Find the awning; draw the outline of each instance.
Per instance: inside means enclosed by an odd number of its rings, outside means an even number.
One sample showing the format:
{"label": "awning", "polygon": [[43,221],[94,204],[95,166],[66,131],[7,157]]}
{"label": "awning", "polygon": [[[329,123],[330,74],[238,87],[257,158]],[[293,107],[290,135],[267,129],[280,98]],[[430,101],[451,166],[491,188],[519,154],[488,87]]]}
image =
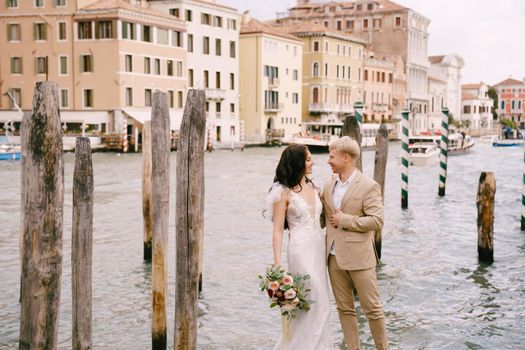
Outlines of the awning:
{"label": "awning", "polygon": [[[145,121],[151,121],[151,109],[123,109],[124,114],[141,124],[144,124]],[[180,110],[170,109],[169,114],[170,112],[170,130],[179,130],[180,128],[182,117],[183,112]]]}
{"label": "awning", "polygon": [[[60,113],[61,122],[70,123],[77,123],[96,124],[100,124],[109,123],[110,119],[108,111],[68,111],[62,110]],[[0,111],[0,122],[6,122],[10,121],[15,122],[21,122],[23,115],[20,111]],[[24,113],[31,113],[29,110]]]}

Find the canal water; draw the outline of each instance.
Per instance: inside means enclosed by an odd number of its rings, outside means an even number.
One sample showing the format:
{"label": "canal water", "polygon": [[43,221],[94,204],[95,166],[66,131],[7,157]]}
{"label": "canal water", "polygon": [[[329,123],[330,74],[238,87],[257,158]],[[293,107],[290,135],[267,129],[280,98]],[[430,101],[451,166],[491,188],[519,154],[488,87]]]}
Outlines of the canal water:
{"label": "canal water", "polygon": [[[396,158],[400,151],[400,143],[391,143],[386,177],[385,218],[382,266],[378,268],[379,286],[387,321],[391,349],[523,349],[525,341],[525,233],[520,231],[522,150],[495,148],[480,144],[469,154],[450,157],[446,197],[438,198],[438,168],[409,168],[409,210],[400,209],[400,170]],[[272,349],[281,331],[277,310],[269,310],[265,295],[258,291],[258,276],[272,260],[271,224],[261,217],[261,208],[282,148],[249,148],[242,152],[218,151],[205,155],[206,189],[205,208],[204,289],[198,326],[198,349]],[[151,266],[142,261],[141,154],[98,153],[93,155],[95,183],[93,289],[93,349],[150,349],[150,300]],[[19,332],[19,261],[18,246],[20,206],[20,162],[0,162],[0,177],[3,183],[0,200],[0,349],[16,349]],[[495,171],[497,186],[495,210],[495,263],[489,266],[477,263],[476,192],[481,171]],[[71,349],[71,268],[70,264],[73,154],[66,154],[63,265],[63,272],[59,332],[59,349]],[[173,332],[175,277],[175,225],[174,221],[175,157],[173,152],[171,160],[172,167],[169,260],[169,346],[173,347]],[[320,185],[331,176],[326,154],[315,154],[314,180]],[[332,330],[334,349],[341,349],[342,335],[332,300]],[[363,349],[374,349],[366,320],[360,315],[360,333]],[[373,174],[374,151],[364,151],[364,174]]]}

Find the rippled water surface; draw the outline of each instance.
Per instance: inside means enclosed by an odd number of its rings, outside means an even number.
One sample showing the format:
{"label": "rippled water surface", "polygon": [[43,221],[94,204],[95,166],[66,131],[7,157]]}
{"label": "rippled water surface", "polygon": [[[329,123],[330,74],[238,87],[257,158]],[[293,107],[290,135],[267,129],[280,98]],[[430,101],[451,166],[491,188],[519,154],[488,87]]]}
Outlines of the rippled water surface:
{"label": "rippled water surface", "polygon": [[[438,168],[411,168],[409,176],[409,210],[400,209],[400,170],[395,158],[400,151],[399,143],[391,143],[387,172],[382,266],[377,270],[392,349],[523,349],[525,342],[525,233],[520,232],[519,221],[521,209],[522,149],[495,149],[485,145],[477,145],[471,154],[450,157],[446,198],[438,198]],[[204,289],[198,333],[198,349],[272,349],[281,331],[277,311],[268,309],[267,300],[258,290],[257,276],[272,259],[271,240],[271,224],[261,217],[261,206],[282,149],[251,148],[241,152],[217,151],[205,157],[206,186],[205,213]],[[151,266],[142,262],[141,154],[118,155],[97,153],[94,157],[95,188],[93,286],[93,349],[150,349],[150,298]],[[0,161],[0,177],[3,183],[0,200],[0,349],[16,349],[19,330],[19,265],[18,242],[20,222],[20,163]],[[495,213],[495,263],[489,267],[477,262],[476,192],[480,171],[495,171],[497,186]],[[66,154],[63,271],[59,334],[59,349],[71,349],[71,267],[70,263],[73,154]],[[173,331],[175,276],[175,235],[174,224],[175,154],[172,154],[169,265],[169,345],[173,345]],[[314,177],[319,185],[331,176],[326,154],[316,154]],[[362,349],[373,349],[373,343],[365,319],[360,317]],[[341,346],[342,334],[332,302],[332,332],[335,349]],[[364,151],[364,173],[373,174],[373,151]]]}

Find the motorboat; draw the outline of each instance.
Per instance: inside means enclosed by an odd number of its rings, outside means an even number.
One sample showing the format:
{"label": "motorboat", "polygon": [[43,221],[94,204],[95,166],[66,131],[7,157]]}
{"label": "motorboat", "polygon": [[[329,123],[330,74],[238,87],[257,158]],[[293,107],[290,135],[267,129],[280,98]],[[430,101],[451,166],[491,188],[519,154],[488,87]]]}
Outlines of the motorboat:
{"label": "motorboat", "polygon": [[8,136],[0,136],[0,160],[20,160],[20,157],[21,149],[19,145],[10,144]]}
{"label": "motorboat", "polygon": [[[319,121],[309,121],[301,124],[302,130],[298,133],[293,135],[287,142],[291,144],[302,144],[308,146],[311,151],[327,152],[330,144],[341,137],[343,123],[339,119],[334,117]],[[374,147],[376,143],[376,136],[380,125],[376,124],[362,123],[362,136],[361,147]]]}

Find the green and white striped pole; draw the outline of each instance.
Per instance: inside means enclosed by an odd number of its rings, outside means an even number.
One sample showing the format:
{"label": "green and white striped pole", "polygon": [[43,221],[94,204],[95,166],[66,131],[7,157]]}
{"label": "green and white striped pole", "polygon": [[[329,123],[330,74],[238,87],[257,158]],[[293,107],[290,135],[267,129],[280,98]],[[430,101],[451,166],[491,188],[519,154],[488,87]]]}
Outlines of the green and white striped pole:
{"label": "green and white striped pole", "polygon": [[361,102],[356,102],[354,105],[354,110],[355,116],[358,122],[361,133],[362,131],[363,118],[364,104]]}
{"label": "green and white striped pole", "polygon": [[401,136],[402,144],[401,159],[402,171],[401,176],[402,180],[401,185],[401,205],[402,209],[408,209],[408,181],[409,159],[408,160],[409,152],[409,111],[405,109],[402,112],[402,138]]}
{"label": "green and white striped pole", "polygon": [[521,230],[524,231],[525,231],[525,141],[524,143],[524,166],[523,170],[522,187],[522,205],[521,224]]}
{"label": "green and white striped pole", "polygon": [[439,183],[438,196],[445,196],[446,181],[447,171],[448,147],[448,142],[449,120],[449,111],[447,107],[442,109],[441,137],[440,146],[440,160],[439,179]]}

